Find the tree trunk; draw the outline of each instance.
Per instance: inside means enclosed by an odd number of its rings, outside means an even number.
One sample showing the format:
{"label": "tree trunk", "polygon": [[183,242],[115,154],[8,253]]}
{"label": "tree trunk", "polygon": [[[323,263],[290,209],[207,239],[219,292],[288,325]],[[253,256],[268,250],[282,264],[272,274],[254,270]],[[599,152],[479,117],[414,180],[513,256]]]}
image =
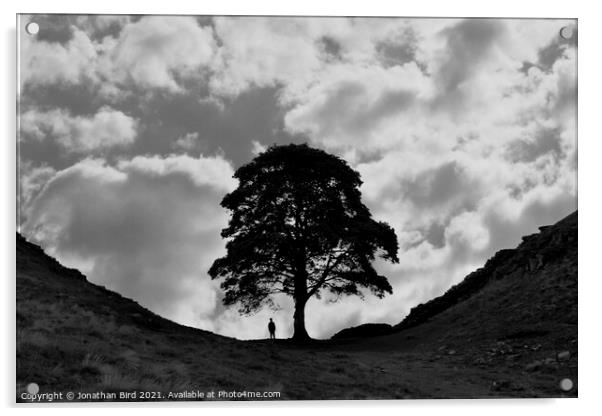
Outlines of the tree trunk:
{"label": "tree trunk", "polygon": [[305,308],[306,300],[300,300],[295,302],[294,321],[294,329],[293,340],[298,341],[306,341],[310,339],[305,327]]}
{"label": "tree trunk", "polygon": [[307,285],[307,274],[303,263],[303,268],[299,271],[295,277],[295,285],[294,298],[295,302],[294,321],[294,329],[293,340],[298,341],[305,341],[310,339],[305,327],[305,306],[308,300]]}

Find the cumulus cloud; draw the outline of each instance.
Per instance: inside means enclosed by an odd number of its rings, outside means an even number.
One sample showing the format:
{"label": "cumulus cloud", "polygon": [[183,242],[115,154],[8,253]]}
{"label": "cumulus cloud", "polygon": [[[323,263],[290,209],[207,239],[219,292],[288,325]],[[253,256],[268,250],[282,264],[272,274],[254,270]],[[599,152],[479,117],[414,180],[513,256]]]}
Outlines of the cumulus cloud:
{"label": "cumulus cloud", "polygon": [[210,83],[213,92],[222,95],[236,95],[251,87],[268,87],[282,84],[294,79],[307,79],[321,64],[320,53],[315,44],[316,37],[306,20],[297,18],[267,17],[246,17],[242,18],[216,17],[214,23],[216,36],[220,39],[219,60]]}
{"label": "cumulus cloud", "polygon": [[341,18],[249,17],[240,18],[218,17],[214,19],[215,35],[220,41],[219,58],[213,68],[215,72],[210,82],[213,93],[225,95],[235,95],[246,89],[256,87],[282,86],[285,93],[294,91],[298,88],[304,90],[332,64],[351,62],[362,65],[372,63],[376,60],[387,67],[393,63],[409,63],[411,59],[399,60],[398,52],[408,50],[411,56],[415,40],[408,19]]}
{"label": "cumulus cloud", "polygon": [[54,140],[68,152],[79,153],[89,153],[118,146],[126,146],[133,143],[137,134],[138,121],[120,111],[107,107],[103,107],[92,116],[74,116],[61,109],[56,109],[45,112],[30,110],[22,114],[20,118],[21,133],[25,139],[43,140],[50,139]]}
{"label": "cumulus cloud", "polygon": [[233,189],[237,182],[232,177],[233,171],[230,163],[221,157],[206,157],[194,158],[187,155],[172,155],[168,157],[152,156],[137,156],[130,160],[122,160],[118,162],[119,169],[123,171],[135,174],[141,174],[159,178],[172,174],[184,174],[197,186],[209,185],[218,190],[227,191]]}
{"label": "cumulus cloud", "polygon": [[255,140],[253,140],[252,143],[252,151],[251,149],[252,154],[256,156],[266,151],[267,149],[267,147],[259,142]]}
{"label": "cumulus cloud", "polygon": [[68,265],[82,269],[93,282],[101,284],[137,300],[157,313],[185,324],[199,326],[202,319],[213,312],[219,299],[216,282],[212,282],[206,273],[212,261],[224,253],[219,232],[227,223],[226,213],[218,205],[224,194],[235,186],[232,167],[220,157],[206,157],[192,158],[187,156],[151,157],[140,156],[130,160],[124,160],[113,166],[101,159],[86,159],[68,168],[55,173],[43,189],[29,204],[27,219],[22,228],[24,233],[45,246],[47,250]]}
{"label": "cumulus cloud", "polygon": [[83,31],[73,29],[71,40],[65,44],[54,42],[38,41],[34,38],[20,36],[20,50],[19,74],[22,85],[26,85],[30,83],[41,84],[63,83],[75,84],[92,79],[97,79],[95,75],[98,55],[97,47]]}
{"label": "cumulus cloud", "polygon": [[[79,18],[70,28],[71,38],[66,44],[32,37],[21,37],[20,58],[20,71],[21,81],[24,86],[31,84],[44,85],[62,83],[76,85],[85,82],[92,82],[104,96],[115,98],[127,93],[127,87],[154,88],[177,92],[182,92],[178,77],[198,77],[203,66],[207,66],[213,59],[216,46],[211,27],[200,26],[195,18],[174,16],[168,18],[157,16],[146,16],[136,21],[116,16],[96,18]],[[114,25],[120,29],[99,39],[95,38],[98,33],[109,30]]]}
{"label": "cumulus cloud", "polygon": [[350,64],[334,65],[322,74],[319,82],[309,84],[305,91],[299,90],[286,96],[287,101],[293,103],[293,107],[285,116],[285,124],[291,131],[308,133],[313,140],[331,148],[342,147],[361,149],[367,143],[375,147],[397,139],[398,135],[391,136],[383,131],[383,123],[392,118],[398,121],[411,119],[414,108],[431,93],[429,82],[414,61],[403,65],[386,68],[379,66],[358,67]]}
{"label": "cumulus cloud", "polygon": [[103,46],[107,52],[109,72],[123,82],[129,81],[144,87],[155,87],[178,91],[180,88],[174,76],[178,74],[187,74],[210,62],[213,56],[215,44],[211,27],[201,27],[193,17],[172,17],[168,19],[158,16],[147,16],[134,23],[130,23],[124,27],[115,43]]}
{"label": "cumulus cloud", "polygon": [[75,15],[74,17],[76,25],[84,31],[100,39],[115,32],[119,32],[123,27],[131,21],[131,17],[127,15]]}
{"label": "cumulus cloud", "polygon": [[445,231],[445,237],[446,241],[453,245],[458,244],[468,245],[469,249],[477,251],[484,249],[489,244],[489,233],[482,223],[482,219],[477,213],[466,211],[459,215],[455,216],[450,222]]}
{"label": "cumulus cloud", "polygon": [[183,150],[188,151],[195,149],[199,144],[199,136],[198,132],[191,132],[177,138],[173,145],[174,148]]}
{"label": "cumulus cloud", "polygon": [[56,170],[52,167],[45,165],[37,166],[33,166],[32,163],[25,161],[19,166],[18,183],[18,201],[20,209],[19,209],[17,214],[21,216],[18,220],[18,225],[20,225],[25,218],[21,217],[25,213],[25,209],[29,206],[34,197],[38,194],[50,179],[56,174]]}

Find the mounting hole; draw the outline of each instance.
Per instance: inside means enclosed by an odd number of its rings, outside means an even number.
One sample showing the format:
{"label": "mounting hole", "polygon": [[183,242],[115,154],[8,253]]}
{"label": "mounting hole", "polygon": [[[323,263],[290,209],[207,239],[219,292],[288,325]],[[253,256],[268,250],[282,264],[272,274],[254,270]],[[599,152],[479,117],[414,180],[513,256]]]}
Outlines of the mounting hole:
{"label": "mounting hole", "polygon": [[36,383],[29,383],[26,387],[27,392],[32,395],[34,395],[38,393],[39,391],[39,385]]}
{"label": "mounting hole", "polygon": [[26,25],[25,29],[28,34],[32,35],[36,35],[39,31],[39,25],[35,22],[30,22]]}
{"label": "mounting hole", "polygon": [[567,378],[561,380],[560,385],[561,390],[568,392],[568,391],[572,390],[573,386],[573,383],[571,379]]}
{"label": "mounting hole", "polygon": [[568,40],[572,39],[574,35],[574,28],[571,24],[571,26],[565,26],[560,29],[560,35],[563,39]]}

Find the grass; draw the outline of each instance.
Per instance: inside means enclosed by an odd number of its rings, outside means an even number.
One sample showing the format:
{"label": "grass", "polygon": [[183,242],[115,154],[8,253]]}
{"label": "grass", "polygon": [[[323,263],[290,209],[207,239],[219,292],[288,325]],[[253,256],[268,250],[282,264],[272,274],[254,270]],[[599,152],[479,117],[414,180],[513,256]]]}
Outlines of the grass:
{"label": "grass", "polygon": [[[193,390],[208,391],[279,391],[282,399],[381,399],[503,397],[556,397],[563,395],[576,396],[577,389],[565,394],[558,390],[558,381],[567,376],[577,381],[576,314],[559,315],[562,311],[544,311],[554,319],[547,323],[540,320],[542,306],[533,303],[530,294],[550,283],[543,271],[520,283],[521,293],[508,288],[517,281],[494,281],[486,290],[447,310],[428,322],[395,334],[363,340],[322,341],[300,346],[285,340],[241,341],[178,325],[152,314],[134,302],[90,283],[55,265],[48,265],[53,261],[25,244],[17,244],[17,401],[27,384],[33,382],[39,384],[41,393],[55,391],[109,392],[138,391],[180,392]],[[532,373],[524,371],[525,364],[554,355],[561,350],[571,350],[571,359]],[[520,354],[518,359],[509,360],[506,353],[487,354],[501,339]],[[501,320],[496,306],[508,302],[517,310]],[[556,331],[549,331],[549,325],[555,325]]]}

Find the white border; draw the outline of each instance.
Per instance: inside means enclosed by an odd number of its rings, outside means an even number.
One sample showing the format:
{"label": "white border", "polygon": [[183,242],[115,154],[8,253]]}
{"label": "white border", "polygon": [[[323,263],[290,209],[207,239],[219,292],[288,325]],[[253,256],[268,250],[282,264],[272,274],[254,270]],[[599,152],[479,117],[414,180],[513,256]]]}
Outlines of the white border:
{"label": "white border", "polygon": [[[144,413],[163,414],[166,406],[182,411],[192,407],[193,413],[260,414],[305,414],[309,412],[332,413],[340,409],[348,415],[365,414],[371,407],[390,414],[483,415],[506,415],[510,413],[544,414],[548,415],[591,414],[600,408],[596,400],[600,382],[602,354],[599,299],[602,295],[602,276],[597,258],[602,240],[600,194],[601,139],[600,70],[601,15],[595,7],[596,2],[562,1],[528,2],[524,0],[505,0],[497,2],[457,0],[451,1],[422,0],[409,2],[376,0],[348,0],[339,2],[320,0],[306,0],[299,2],[256,0],[223,0],[207,2],[170,0],[165,2],[102,0],[95,3],[70,0],[22,1],[2,1],[2,56],[0,70],[3,83],[0,115],[5,134],[2,139],[2,221],[1,256],[4,305],[3,326],[5,333],[1,342],[3,369],[0,379],[1,405],[14,412],[14,359],[15,231],[16,159],[15,134],[16,56],[16,13],[66,13],[176,14],[367,15],[470,17],[475,16],[500,17],[559,17],[579,19],[579,236],[579,364],[579,399],[549,400],[485,400],[366,402],[211,403],[198,405],[186,403],[144,405]],[[43,409],[24,408],[26,413],[36,411],[51,415],[82,411],[105,415],[108,407],[115,407],[116,412],[131,412],[130,408],[141,405],[107,405],[47,406]]]}

